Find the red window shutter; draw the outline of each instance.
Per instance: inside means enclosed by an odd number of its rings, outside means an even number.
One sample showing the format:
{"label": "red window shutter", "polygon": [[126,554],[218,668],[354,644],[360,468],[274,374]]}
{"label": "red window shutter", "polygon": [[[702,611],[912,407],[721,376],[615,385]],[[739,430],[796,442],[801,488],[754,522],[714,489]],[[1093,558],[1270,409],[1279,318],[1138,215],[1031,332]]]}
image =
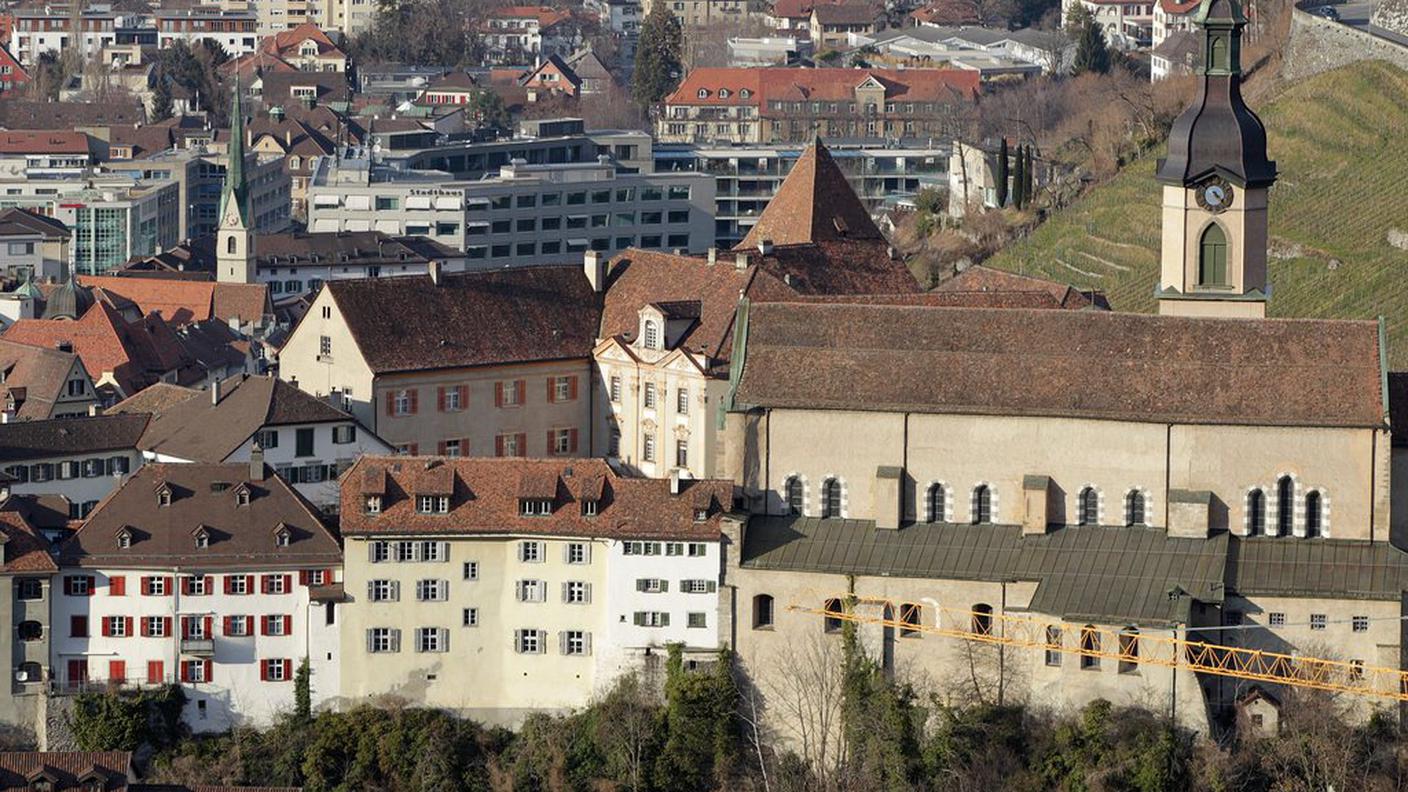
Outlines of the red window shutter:
{"label": "red window shutter", "polygon": [[254,616],[250,615],[245,617],[245,633],[249,635],[253,634],[255,629]]}
{"label": "red window shutter", "polygon": [[462,457],[467,457],[471,456],[471,446],[469,438],[460,438],[460,453]]}
{"label": "red window shutter", "polygon": [[286,614],[283,616],[284,634],[287,635],[292,635],[292,614]]}
{"label": "red window shutter", "polygon": [[284,668],[283,678],[286,680],[292,680],[292,660],[286,658],[281,661]]}
{"label": "red window shutter", "polygon": [[191,637],[191,617],[181,617],[181,636],[183,640]]}
{"label": "red window shutter", "polygon": [[504,457],[504,437],[498,434],[495,438],[495,457]]}
{"label": "red window shutter", "polygon": [[516,403],[520,405],[524,404],[526,397],[526,380],[520,380],[515,381],[514,385],[516,390]]}
{"label": "red window shutter", "polygon": [[172,634],[172,617],[168,616],[164,616],[162,623],[162,637],[170,637]]}
{"label": "red window shutter", "polygon": [[310,583],[310,570],[299,570],[299,583],[303,586],[308,586]]}
{"label": "red window shutter", "polygon": [[124,633],[126,637],[130,637],[134,635],[133,628],[133,617],[132,616],[121,617],[124,619],[124,626],[125,628]]}
{"label": "red window shutter", "polygon": [[141,623],[141,633],[142,637],[150,637],[149,622],[145,617]]}
{"label": "red window shutter", "polygon": [[268,594],[271,587],[270,576],[266,574],[260,577],[260,592],[264,594]]}
{"label": "red window shutter", "polygon": [[265,636],[269,635],[269,630],[270,620],[268,616],[261,617],[260,634]]}
{"label": "red window shutter", "polygon": [[504,399],[504,383],[500,382],[494,382],[494,399],[495,407],[502,407]]}
{"label": "red window shutter", "polygon": [[575,453],[578,451],[578,428],[571,428],[569,431],[569,453]]}
{"label": "red window shutter", "polygon": [[224,579],[223,588],[225,594],[230,596],[233,592],[233,576],[229,575],[225,575]]}
{"label": "red window shutter", "polygon": [[409,453],[413,456],[418,455],[419,449],[418,443],[410,443],[409,446]]}
{"label": "red window shutter", "polygon": [[142,576],[140,579],[140,591],[143,596],[149,596],[151,593],[151,578],[147,576]]}
{"label": "red window shutter", "polygon": [[548,403],[553,403],[556,401],[555,396],[555,377],[547,377],[546,380],[547,390],[547,394],[546,398]]}
{"label": "red window shutter", "polygon": [[191,587],[191,578],[188,576],[181,578],[181,589],[183,595],[190,595]]}
{"label": "red window shutter", "polygon": [[203,617],[204,621],[204,634],[207,639],[211,639],[214,635],[213,626],[213,616],[207,615]]}
{"label": "red window shutter", "polygon": [[462,410],[468,410],[468,401],[469,389],[467,385],[461,385],[456,388],[459,394],[459,408]]}
{"label": "red window shutter", "polygon": [[204,666],[204,681],[208,683],[212,680],[213,665],[213,661],[209,659],[196,662],[203,662]]}
{"label": "red window shutter", "polygon": [[147,682],[150,684],[158,684],[164,682],[164,665],[163,661],[157,660],[147,662]]}
{"label": "red window shutter", "polygon": [[63,591],[65,595],[73,595],[73,578],[69,577],[65,577],[63,580]]}
{"label": "red window shutter", "polygon": [[109,666],[108,677],[109,681],[117,682],[121,683],[126,681],[125,661],[121,660],[109,660]]}
{"label": "red window shutter", "polygon": [[446,441],[439,441],[437,444],[437,455],[444,456],[447,450],[447,445]]}
{"label": "red window shutter", "polygon": [[518,456],[523,457],[528,456],[526,445],[526,433],[519,433],[517,436]]}
{"label": "red window shutter", "polygon": [[268,669],[269,661],[264,659],[259,660],[260,670],[260,681],[268,681],[269,676]]}
{"label": "red window shutter", "polygon": [[245,576],[246,581],[245,588],[246,593],[253,593],[255,590],[255,576],[251,574]]}
{"label": "red window shutter", "polygon": [[554,444],[555,434],[554,430],[549,429],[546,433],[546,438],[545,453],[551,455],[556,453],[555,442]]}
{"label": "red window shutter", "polygon": [[323,581],[326,586],[335,583],[335,568],[330,568],[325,571],[324,579]]}
{"label": "red window shutter", "polygon": [[203,578],[203,589],[206,594],[210,594],[213,590],[213,576],[209,575],[205,575]]}
{"label": "red window shutter", "polygon": [[110,637],[112,633],[110,618],[104,616],[101,620],[101,634],[105,637]]}
{"label": "red window shutter", "polygon": [[181,682],[189,682],[190,680],[189,670],[190,666],[190,661],[182,661],[179,665],[180,670],[179,675]]}
{"label": "red window shutter", "polygon": [[410,414],[415,415],[418,411],[418,389],[408,389],[410,406]]}
{"label": "red window shutter", "polygon": [[96,577],[91,575],[86,577],[87,585],[87,596],[94,596],[96,585]]}
{"label": "red window shutter", "polygon": [[437,388],[438,411],[442,412],[446,411],[446,389],[443,385]]}
{"label": "red window shutter", "polygon": [[395,407],[395,390],[388,390],[385,395],[385,404],[386,414],[389,416],[394,415]]}
{"label": "red window shutter", "polygon": [[165,596],[170,596],[174,590],[174,578],[169,576],[166,579],[166,583],[164,588]]}
{"label": "red window shutter", "polygon": [[125,576],[114,576],[109,578],[109,588],[110,596],[121,596],[125,595]]}
{"label": "red window shutter", "polygon": [[233,635],[233,625],[234,617],[230,616],[225,616],[222,620],[222,633],[227,636]]}
{"label": "red window shutter", "polygon": [[282,574],[283,582],[283,589],[285,593],[292,592],[292,574]]}
{"label": "red window shutter", "polygon": [[87,616],[71,615],[70,633],[71,637],[88,637],[88,621]]}
{"label": "red window shutter", "polygon": [[578,377],[574,375],[569,378],[569,399],[575,401],[578,397]]}

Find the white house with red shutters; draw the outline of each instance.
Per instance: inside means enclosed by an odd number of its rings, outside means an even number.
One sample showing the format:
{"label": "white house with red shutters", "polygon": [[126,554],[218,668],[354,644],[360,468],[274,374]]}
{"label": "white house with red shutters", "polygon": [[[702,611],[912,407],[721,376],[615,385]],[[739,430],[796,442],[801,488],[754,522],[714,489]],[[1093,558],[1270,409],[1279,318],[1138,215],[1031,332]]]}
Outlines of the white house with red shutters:
{"label": "white house with red shutters", "polygon": [[337,695],[338,603],[341,599],[341,554],[336,538],[321,521],[315,508],[268,468],[258,453],[253,461],[237,464],[148,464],[133,475],[58,549],[60,591],[52,610],[51,668],[56,693],[78,692],[93,686],[181,684],[188,698],[186,720],[194,732],[223,731],[238,725],[265,725],[294,705],[294,673],[305,656],[309,661],[314,705]]}

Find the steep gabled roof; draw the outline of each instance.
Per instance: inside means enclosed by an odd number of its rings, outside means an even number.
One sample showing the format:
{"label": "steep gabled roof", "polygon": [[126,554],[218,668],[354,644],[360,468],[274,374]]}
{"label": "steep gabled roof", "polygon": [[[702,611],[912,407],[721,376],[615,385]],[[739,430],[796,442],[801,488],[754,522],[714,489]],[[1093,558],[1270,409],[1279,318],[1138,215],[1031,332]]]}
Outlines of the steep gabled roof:
{"label": "steep gabled roof", "polygon": [[1092,307],[1108,310],[1109,304],[1103,293],[1098,291],[1081,291],[1068,284],[1000,270],[981,265],[975,265],[940,283],[934,289],[938,292],[982,292],[1005,293],[1037,292],[1048,294],[1064,308],[1079,308]]}
{"label": "steep gabled roof", "polygon": [[1215,319],[1066,310],[1005,310],[871,305],[766,303],[749,306],[744,366],[734,397],[737,405],[824,409],[1083,418],[1165,423],[1386,428],[1389,406],[1383,402],[1378,323],[1364,321]]}
{"label": "steep gabled roof", "polygon": [[102,792],[117,792],[128,788],[128,777],[132,772],[131,753],[123,751],[97,752],[12,752],[0,753],[0,790],[30,790],[29,777],[40,772],[46,772],[53,776],[55,791],[79,790],[82,777],[94,770],[103,781]]}
{"label": "steep gabled roof", "polygon": [[261,283],[225,283],[179,279],[143,278],[83,275],[79,279],[82,285],[130,300],[145,315],[155,313],[167,322],[177,324],[214,319],[226,321],[257,322],[273,313],[266,285]]}
{"label": "steep gabled roof", "polygon": [[593,292],[580,265],[528,267],[443,275],[437,285],[428,275],[329,281],[323,287],[335,302],[368,366],[376,373],[492,365],[590,357],[601,315],[601,295]]}
{"label": "steep gabled roof", "polygon": [[[98,567],[198,567],[205,570],[306,567],[329,567],[340,563],[341,553],[337,538],[323,523],[314,508],[266,465],[256,477],[251,475],[251,464],[150,463],[140,468],[96,508],[79,530],[60,546],[58,556],[61,566]],[[211,534],[210,546],[198,549],[190,533],[201,525]],[[114,537],[126,526],[133,534],[131,547],[121,549]],[[277,546],[273,530],[282,525],[292,535],[288,546]],[[173,492],[170,505],[160,505],[156,492],[163,485]],[[236,494],[242,483],[252,491],[249,503],[241,504]]]}
{"label": "steep gabled roof", "polygon": [[18,406],[15,418],[23,420],[48,418],[59,398],[64,394],[68,376],[78,359],[76,354],[27,344],[0,337],[0,381],[0,400],[13,393]]}
{"label": "steep gabled roof", "polygon": [[[0,568],[5,573],[44,572],[57,571],[57,566],[50,555],[50,544],[26,517],[26,508],[21,499],[12,497],[0,503],[0,534],[4,539],[3,546],[0,550],[4,561]],[[3,784],[3,769],[0,770],[0,784]],[[4,761],[0,760],[1,769]]]}
{"label": "steep gabled roof", "polygon": [[762,241],[769,240],[775,245],[807,244],[835,240],[884,240],[883,236],[823,143],[818,139],[805,150],[767,205],[757,222],[736,248],[757,248]]}
{"label": "steep gabled roof", "polygon": [[261,428],[282,425],[353,421],[351,416],[320,399],[274,377],[237,375],[224,380],[212,391],[187,391],[186,398],[149,404],[138,396],[118,404],[114,409],[125,412],[146,408],[154,414],[139,442],[139,448],[165,456],[200,462],[223,462]]}
{"label": "steep gabled roof", "polygon": [[11,462],[135,449],[148,423],[148,416],[142,415],[105,415],[67,417],[30,421],[18,421],[0,424],[0,462]]}

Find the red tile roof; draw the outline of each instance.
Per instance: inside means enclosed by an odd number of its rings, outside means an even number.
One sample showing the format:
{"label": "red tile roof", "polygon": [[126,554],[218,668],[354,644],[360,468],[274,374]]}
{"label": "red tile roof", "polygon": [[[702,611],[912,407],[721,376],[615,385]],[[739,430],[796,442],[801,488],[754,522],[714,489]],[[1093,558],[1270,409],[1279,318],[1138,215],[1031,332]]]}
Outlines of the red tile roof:
{"label": "red tile roof", "polygon": [[927,6],[913,11],[910,16],[918,23],[940,26],[953,26],[979,23],[980,19],[976,4],[970,0],[938,0]]}
{"label": "red tile roof", "polygon": [[[814,7],[827,4],[843,4],[849,0],[797,0],[777,0],[773,4],[770,16],[780,19],[805,20],[810,17]],[[872,4],[871,8],[879,9]]]}
{"label": "red tile roof", "polygon": [[37,772],[47,772],[55,780],[55,792],[67,792],[80,789],[79,782],[87,774],[95,770],[104,783],[101,789],[105,792],[114,792],[127,789],[128,776],[132,769],[130,752],[114,751],[110,752],[10,752],[0,753],[0,792],[22,792],[32,789],[28,777]]}
{"label": "red tile roof", "polygon": [[166,279],[84,275],[78,278],[81,285],[98,289],[103,292],[119,296],[134,303],[144,315],[155,312],[168,322],[176,324],[213,319],[257,322],[273,313],[266,285]]}
{"label": "red tile roof", "polygon": [[0,337],[0,386],[0,401],[12,397],[17,407],[16,417],[22,420],[49,418],[59,398],[65,394],[68,376],[78,358],[75,354],[18,342],[5,337]]}
{"label": "red tile roof", "polygon": [[45,153],[86,154],[90,151],[88,136],[82,132],[58,130],[54,131],[7,131],[0,134],[0,154],[32,154]]}
{"label": "red tile roof", "polygon": [[[533,535],[718,541],[721,515],[734,509],[733,482],[721,480],[686,481],[679,494],[671,494],[669,480],[624,477],[601,459],[560,459],[397,457],[362,456],[342,478],[341,531],[347,536],[423,534]],[[417,514],[414,499],[417,493],[436,494],[448,484],[452,491],[449,514]],[[519,499],[524,498],[552,497],[555,506],[549,516],[522,516]],[[365,514],[365,494],[383,494],[380,514]],[[582,515],[582,499],[600,498],[597,516]],[[707,508],[707,519],[697,522],[694,509]]]}
{"label": "red tile roof", "polygon": [[1092,311],[983,309],[831,304],[765,303],[750,306],[743,371],[734,397],[738,405],[828,409],[1060,417],[1175,423],[1383,428],[1389,406],[1383,403],[1378,323],[1367,321],[1211,319]]}
{"label": "red tile roof", "polygon": [[15,322],[4,334],[5,339],[54,349],[61,343],[69,343],[95,381],[110,373],[125,394],[130,395],[160,379],[161,375],[191,365],[194,361],[184,354],[179,340],[168,325],[156,317],[146,318],[130,324],[105,301],[98,301],[77,320],[23,319]]}
{"label": "red tile roof", "polygon": [[510,19],[537,19],[539,26],[539,30],[544,30],[552,25],[570,18],[572,14],[570,10],[564,9],[557,9],[547,6],[507,6],[491,10],[489,14],[489,18]]}
{"label": "red tile roof", "polygon": [[[727,105],[754,106],[771,113],[770,101],[854,101],[856,86],[872,77],[884,85],[886,100],[909,102],[935,102],[972,101],[980,90],[980,77],[977,72],[952,69],[909,69],[901,70],[830,68],[800,69],[776,67],[752,68],[695,68],[665,101],[666,105]],[[719,88],[729,88],[729,96],[721,98]],[[700,99],[700,89],[708,93]]]}
{"label": "red tile roof", "polygon": [[935,291],[963,293],[982,292],[1006,293],[1027,292],[1040,292],[1049,295],[1060,307],[1077,309],[1091,307],[1109,310],[1109,305],[1103,293],[1096,291],[1081,291],[1068,284],[995,269],[980,265],[975,265],[935,286]]}
{"label": "red tile roof", "polygon": [[883,236],[823,143],[818,140],[806,149],[777,190],[754,225],[736,249],[755,249],[766,239],[776,245],[790,245],[842,240],[884,240]]}
{"label": "red tile roof", "polygon": [[1190,13],[1198,9],[1201,4],[1201,0],[1184,0],[1184,2],[1177,2],[1177,0],[1159,0],[1159,5],[1165,13],[1173,15],[1181,15]]}
{"label": "red tile roof", "polygon": [[[29,522],[14,500],[10,499],[0,505],[0,536],[5,540],[0,547],[4,562],[0,567],[0,571],[8,573],[54,572],[58,567],[49,554],[50,544]],[[3,779],[3,770],[0,770],[0,779]],[[0,767],[5,766],[0,758]]]}

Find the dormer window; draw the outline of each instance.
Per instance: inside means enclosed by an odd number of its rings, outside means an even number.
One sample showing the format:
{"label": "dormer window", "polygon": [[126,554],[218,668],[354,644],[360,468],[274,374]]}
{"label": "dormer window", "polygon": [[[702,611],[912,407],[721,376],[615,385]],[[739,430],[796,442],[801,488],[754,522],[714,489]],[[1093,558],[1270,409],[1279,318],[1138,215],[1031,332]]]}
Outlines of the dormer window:
{"label": "dormer window", "polygon": [[740,89],[740,97],[743,99],[749,99],[751,96],[751,90],[746,88]]}
{"label": "dormer window", "polygon": [[235,492],[235,497],[237,506],[245,506],[249,505],[251,498],[251,493],[249,487],[241,485]]}
{"label": "dormer window", "polygon": [[552,512],[553,501],[551,499],[529,498],[520,499],[520,512],[521,516],[549,516]]}
{"label": "dormer window", "polygon": [[594,499],[590,499],[582,501],[582,515],[588,517],[594,517],[598,515],[599,511],[599,501]]}
{"label": "dormer window", "polygon": [[117,534],[117,544],[120,549],[129,549],[132,544],[132,532],[126,528],[122,528]]}
{"label": "dormer window", "polygon": [[171,505],[172,499],[172,491],[170,487],[164,484],[158,488],[157,492],[158,502],[159,506],[164,507]]}
{"label": "dormer window", "polygon": [[648,319],[643,322],[642,339],[642,343],[645,348],[652,349],[658,349],[660,341],[659,336],[659,326],[654,320]]}
{"label": "dormer window", "polygon": [[709,510],[706,508],[696,508],[694,511],[694,522],[706,522],[709,516]]}
{"label": "dormer window", "polygon": [[708,89],[700,88],[697,94],[699,99],[706,99],[709,95]]}
{"label": "dormer window", "polygon": [[730,95],[730,91],[726,88],[721,88],[718,93],[719,98],[724,99],[728,98]]}
{"label": "dormer window", "polygon": [[275,530],[275,541],[276,547],[288,547],[291,542],[291,532],[285,527],[281,525]]}
{"label": "dormer window", "polygon": [[382,497],[379,495],[368,495],[365,500],[365,513],[372,515],[380,514],[382,510]]}
{"label": "dormer window", "polygon": [[417,497],[417,512],[424,514],[446,514],[449,510],[449,496],[433,496],[423,495]]}
{"label": "dormer window", "polygon": [[195,542],[195,546],[199,549],[205,549],[209,547],[210,541],[210,535],[208,531],[203,528],[199,528],[194,534]]}

